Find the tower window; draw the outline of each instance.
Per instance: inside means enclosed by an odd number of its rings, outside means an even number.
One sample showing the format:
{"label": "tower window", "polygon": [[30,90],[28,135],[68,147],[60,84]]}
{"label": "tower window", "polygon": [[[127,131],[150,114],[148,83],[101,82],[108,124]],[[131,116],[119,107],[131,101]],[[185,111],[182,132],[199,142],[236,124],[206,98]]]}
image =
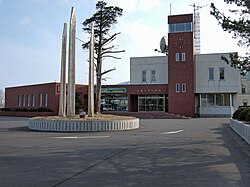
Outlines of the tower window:
{"label": "tower window", "polygon": [[183,62],[186,61],[186,53],[184,52],[182,52],[182,60]]}
{"label": "tower window", "polygon": [[173,33],[184,32],[192,32],[192,22],[186,22],[182,23],[179,23],[169,24],[169,33]]}
{"label": "tower window", "polygon": [[176,91],[176,93],[179,93],[180,91],[180,84],[178,82],[175,87]]}
{"label": "tower window", "polygon": [[175,58],[176,62],[179,62],[179,53],[175,53]]}
{"label": "tower window", "polygon": [[186,83],[183,83],[182,86],[182,92],[185,93],[186,91]]}

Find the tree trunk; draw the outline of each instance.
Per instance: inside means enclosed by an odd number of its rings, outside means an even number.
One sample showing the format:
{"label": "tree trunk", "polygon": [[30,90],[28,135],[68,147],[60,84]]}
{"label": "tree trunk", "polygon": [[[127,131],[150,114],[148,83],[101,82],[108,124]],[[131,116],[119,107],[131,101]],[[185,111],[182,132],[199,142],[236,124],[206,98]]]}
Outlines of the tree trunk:
{"label": "tree trunk", "polygon": [[[101,111],[100,112],[101,104],[101,85],[102,73],[101,75],[102,71],[102,60],[101,55],[100,57],[97,61],[96,77],[96,100],[95,104],[96,108],[96,113],[100,113]],[[101,54],[102,50],[100,47],[99,53]]]}
{"label": "tree trunk", "polygon": [[96,104],[95,102],[96,106],[96,113],[100,113],[101,104],[100,100],[101,102],[101,78],[98,77],[97,79],[96,92]]}
{"label": "tree trunk", "polygon": [[98,65],[98,67],[96,73],[96,101],[95,106],[96,104],[96,112],[98,113],[102,112],[100,111],[101,105],[101,73],[102,61],[100,58]]}

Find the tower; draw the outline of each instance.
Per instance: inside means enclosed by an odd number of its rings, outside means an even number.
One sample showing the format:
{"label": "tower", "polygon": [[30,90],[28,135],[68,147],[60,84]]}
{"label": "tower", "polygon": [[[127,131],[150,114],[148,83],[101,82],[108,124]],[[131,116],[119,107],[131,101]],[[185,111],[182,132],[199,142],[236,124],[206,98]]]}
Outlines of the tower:
{"label": "tower", "polygon": [[183,15],[177,15],[169,16],[168,19],[169,30],[168,37],[168,92],[168,109],[169,113],[177,114],[182,115],[193,117],[195,114],[195,109],[194,76],[194,45],[193,18],[193,14],[187,14]]}

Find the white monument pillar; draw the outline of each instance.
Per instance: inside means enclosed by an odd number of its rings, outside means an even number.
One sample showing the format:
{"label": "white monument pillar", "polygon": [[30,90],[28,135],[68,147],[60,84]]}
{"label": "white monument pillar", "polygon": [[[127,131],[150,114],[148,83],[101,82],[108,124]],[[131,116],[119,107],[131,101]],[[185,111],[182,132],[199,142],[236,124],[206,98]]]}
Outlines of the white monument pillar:
{"label": "white monument pillar", "polygon": [[89,77],[88,94],[88,115],[89,117],[93,117],[94,115],[94,33],[93,24],[91,24],[91,35],[90,39],[89,56]]}
{"label": "white monument pillar", "polygon": [[75,115],[75,40],[76,24],[75,9],[76,8],[72,7],[70,20],[69,39],[69,46],[68,65],[68,93],[67,112],[67,116],[72,117]]}
{"label": "white monument pillar", "polygon": [[65,115],[66,107],[66,54],[67,36],[67,23],[64,23],[64,26],[62,35],[62,39],[61,56],[61,68],[60,85],[60,89],[59,106],[59,111],[58,115],[62,117],[66,116]]}

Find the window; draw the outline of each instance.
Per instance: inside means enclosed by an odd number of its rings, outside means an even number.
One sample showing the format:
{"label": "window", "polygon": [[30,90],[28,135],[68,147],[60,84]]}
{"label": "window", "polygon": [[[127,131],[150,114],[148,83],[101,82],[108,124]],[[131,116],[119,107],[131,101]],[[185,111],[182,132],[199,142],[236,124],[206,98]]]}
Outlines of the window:
{"label": "window", "polygon": [[183,83],[182,86],[182,92],[185,93],[186,91],[186,83]]}
{"label": "window", "polygon": [[39,94],[39,106],[42,106],[43,102],[43,94]]}
{"label": "window", "polygon": [[169,33],[185,32],[192,32],[192,22],[185,22],[183,23],[177,23],[169,24]]}
{"label": "window", "polygon": [[246,86],[244,85],[242,85],[242,94],[246,94]]}
{"label": "window", "polygon": [[230,106],[230,94],[218,94],[214,95],[216,96],[216,105],[219,106]]}
{"label": "window", "polygon": [[221,106],[225,105],[224,104],[224,94],[216,94],[216,105]]}
{"label": "window", "polygon": [[210,81],[214,80],[214,68],[209,68],[209,75],[208,80],[210,80]]}
{"label": "window", "polygon": [[151,70],[151,82],[157,81],[156,80],[156,70]]}
{"label": "window", "polygon": [[175,87],[176,91],[176,93],[179,93],[180,91],[180,84],[178,82]]}
{"label": "window", "polygon": [[21,97],[22,96],[18,95],[18,107],[22,106],[21,105]]}
{"label": "window", "polygon": [[207,94],[207,105],[210,106],[214,106],[215,104],[215,99],[214,94]]}
{"label": "window", "polygon": [[248,100],[247,99],[243,99],[242,104],[243,102],[243,106],[247,106],[248,104]]}
{"label": "window", "polygon": [[128,109],[128,98],[126,94],[119,94],[119,97],[118,95],[113,97],[105,97],[105,99],[102,97],[101,101],[103,108],[104,111],[127,111]]}
{"label": "window", "polygon": [[183,62],[186,61],[186,53],[184,52],[182,52],[182,60]]}
{"label": "window", "polygon": [[201,106],[207,106],[207,94],[201,94],[201,98],[200,96],[201,102]]}
{"label": "window", "polygon": [[201,102],[201,106],[230,106],[230,94],[214,94],[210,93],[212,94],[201,94],[201,98],[200,96]]}
{"label": "window", "polygon": [[27,105],[29,108],[30,104],[30,95],[27,95],[27,103],[28,101]]}
{"label": "window", "polygon": [[45,94],[45,106],[48,106],[48,94]]}
{"label": "window", "polygon": [[175,53],[175,58],[176,62],[179,62],[179,53]]}
{"label": "window", "polygon": [[146,70],[142,70],[142,82],[146,82]]}
{"label": "window", "polygon": [[35,105],[35,95],[32,94],[32,107],[36,106]]}
{"label": "window", "polygon": [[220,67],[219,70],[219,78],[220,80],[224,80],[225,78],[225,68],[224,67]]}
{"label": "window", "polygon": [[26,99],[25,95],[22,95],[23,106],[24,108],[26,103]]}

